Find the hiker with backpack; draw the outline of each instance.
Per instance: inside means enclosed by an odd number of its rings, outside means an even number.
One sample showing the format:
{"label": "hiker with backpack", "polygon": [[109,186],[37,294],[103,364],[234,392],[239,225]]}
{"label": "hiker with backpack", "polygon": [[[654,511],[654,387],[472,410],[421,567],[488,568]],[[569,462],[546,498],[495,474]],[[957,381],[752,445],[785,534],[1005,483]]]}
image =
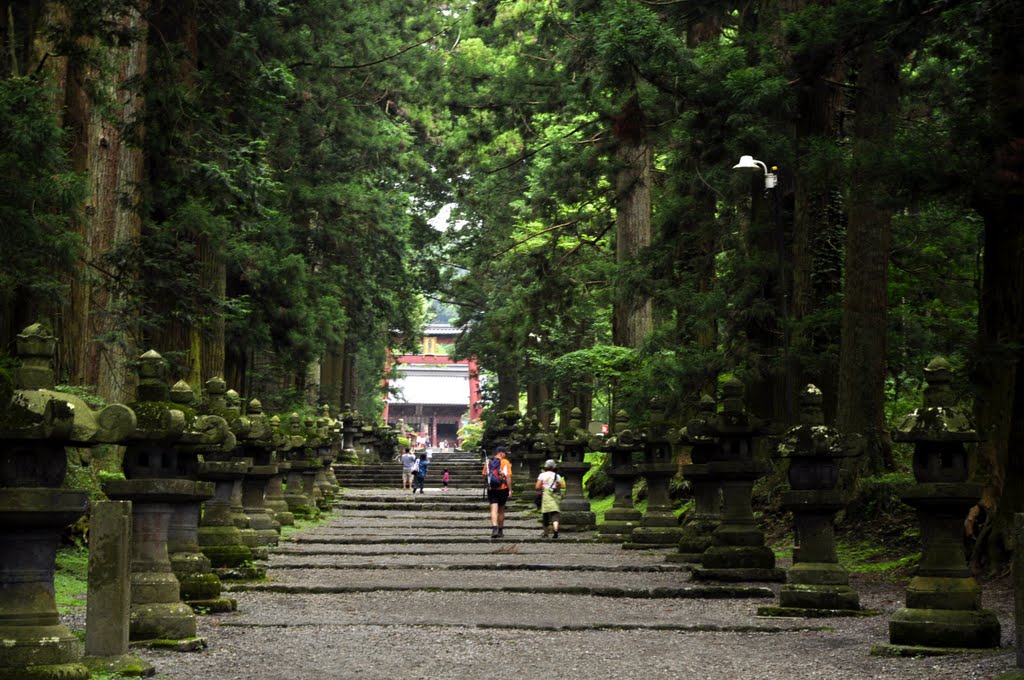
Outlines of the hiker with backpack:
{"label": "hiker with backpack", "polygon": [[511,463],[507,459],[507,448],[500,445],[495,451],[494,456],[486,461],[482,473],[487,481],[487,494],[490,507],[491,539],[502,538],[505,518],[505,507],[511,494],[512,478],[512,470]]}
{"label": "hiker with backpack", "polygon": [[543,532],[541,537],[546,539],[549,535],[549,529],[553,531],[552,538],[559,539],[560,504],[564,487],[564,479],[555,470],[557,464],[555,460],[549,458],[544,464],[544,470],[536,481],[535,488],[541,493],[540,508],[542,515]]}
{"label": "hiker with backpack", "polygon": [[424,484],[429,464],[428,458],[426,453],[421,453],[419,459],[415,465],[415,474],[412,493],[415,494],[417,487],[422,495],[424,492]]}

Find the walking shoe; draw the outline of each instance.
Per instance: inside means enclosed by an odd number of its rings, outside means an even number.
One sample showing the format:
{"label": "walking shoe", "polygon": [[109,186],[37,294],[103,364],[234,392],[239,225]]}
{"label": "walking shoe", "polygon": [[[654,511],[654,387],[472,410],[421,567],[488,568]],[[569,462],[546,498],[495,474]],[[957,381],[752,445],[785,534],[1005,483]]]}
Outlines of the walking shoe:
{"label": "walking shoe", "polygon": [[552,536],[553,539],[558,539],[559,537],[559,532],[555,531]]}
{"label": "walking shoe", "polygon": [[503,527],[499,527],[497,531],[498,531],[497,535],[499,538],[503,538],[504,534],[503,531]]}
{"label": "walking shoe", "polygon": [[542,532],[541,537],[543,539],[545,539],[549,537],[549,531],[546,529]]}
{"label": "walking shoe", "polygon": [[492,526],[491,531],[491,538],[493,539],[498,538],[498,529],[496,526]]}

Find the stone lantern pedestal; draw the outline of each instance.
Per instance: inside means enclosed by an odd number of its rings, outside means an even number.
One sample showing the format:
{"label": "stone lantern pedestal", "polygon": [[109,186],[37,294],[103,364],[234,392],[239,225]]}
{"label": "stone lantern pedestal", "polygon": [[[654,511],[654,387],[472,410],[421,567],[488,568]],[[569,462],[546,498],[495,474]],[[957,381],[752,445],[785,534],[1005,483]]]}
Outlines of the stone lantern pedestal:
{"label": "stone lantern pedestal", "polygon": [[195,481],[183,479],[149,479],[110,480],[104,484],[104,491],[111,500],[127,500],[132,502],[132,550],[130,639],[135,642],[150,641],[187,650],[205,648],[205,642],[196,638],[196,621],[194,611],[180,600],[180,584],[172,569],[168,551],[168,531],[175,506],[192,501],[202,494]]}
{"label": "stone lantern pedestal", "polygon": [[254,465],[249,469],[243,484],[243,494],[242,499],[244,511],[249,519],[250,527],[255,533],[257,545],[265,549],[270,546],[278,545],[280,524],[275,520],[266,504],[266,490],[271,480],[278,475],[278,468],[276,464]]}
{"label": "stone lantern pedestal", "polygon": [[[81,664],[82,644],[59,619],[54,598],[53,582],[56,551],[64,528],[79,518],[86,511],[86,493],[47,488],[9,488],[5,483],[0,492],[0,542],[5,548],[0,559],[0,641],[0,680],[16,680],[27,677],[45,680],[89,680],[89,671]],[[54,452],[64,457],[63,447]]]}
{"label": "stone lantern pedestal", "polygon": [[287,502],[284,497],[284,480],[291,467],[290,461],[277,461],[276,466],[277,472],[268,480],[265,493],[264,504],[275,521],[281,526],[292,526],[295,522],[294,514],[289,510]]}
{"label": "stone lantern pedestal", "polygon": [[284,498],[290,511],[296,519],[315,519],[319,516],[320,512],[310,494],[305,491],[304,477],[309,478],[311,487],[315,474],[310,463],[304,459],[293,459],[289,461],[290,465],[284,492]]}
{"label": "stone lantern pedestal", "polygon": [[168,530],[168,552],[172,569],[180,584],[180,595],[182,600],[196,611],[213,613],[234,611],[237,606],[235,599],[221,597],[222,585],[219,577],[214,573],[210,559],[202,553],[198,541],[198,529],[202,502],[214,496],[214,485],[209,482],[196,482],[196,496],[184,499],[173,507]]}
{"label": "stone lantern pedestal", "polygon": [[913,471],[918,484],[904,493],[902,500],[916,510],[921,527],[922,555],[918,568],[906,591],[906,606],[895,613],[889,623],[890,647],[901,653],[911,653],[918,647],[945,649],[998,647],[1000,643],[1000,625],[994,613],[981,607],[981,589],[968,568],[962,539],[964,517],[980,496],[981,485],[968,480],[969,467],[964,443],[977,441],[978,437],[966,412],[956,406],[951,386],[952,372],[947,360],[935,359],[926,367],[927,385],[924,395],[924,407],[910,413],[893,432],[894,441],[914,443]]}
{"label": "stone lantern pedestal", "polygon": [[[253,463],[252,458],[238,455],[231,457],[231,462],[239,466],[243,471],[241,476],[233,480],[230,497],[230,513],[233,524],[238,528],[242,543],[249,548],[252,554],[252,559],[256,561],[269,559],[269,550],[266,545],[262,543],[257,532],[253,526],[250,517],[245,510],[244,493]],[[249,487],[253,486],[253,482],[248,482]]]}
{"label": "stone lantern pedestal", "polygon": [[207,501],[198,532],[198,542],[202,551],[210,560],[216,574],[222,579],[248,579],[263,578],[266,571],[252,565],[253,555],[251,548],[243,542],[242,534],[235,522],[231,512],[232,494],[237,482],[244,478],[246,465],[238,461],[209,461],[200,464],[199,473],[200,479],[215,483],[214,497]]}

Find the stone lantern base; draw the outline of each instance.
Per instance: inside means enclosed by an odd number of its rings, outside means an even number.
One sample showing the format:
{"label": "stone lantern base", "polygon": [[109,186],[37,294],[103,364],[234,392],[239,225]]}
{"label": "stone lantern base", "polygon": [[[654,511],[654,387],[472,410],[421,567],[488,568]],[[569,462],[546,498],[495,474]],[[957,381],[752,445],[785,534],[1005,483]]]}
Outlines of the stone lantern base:
{"label": "stone lantern base", "polygon": [[89,670],[81,664],[82,644],[59,620],[53,594],[53,577],[55,553],[63,527],[77,519],[86,509],[85,493],[47,488],[4,488],[0,491],[0,542],[5,548],[0,564],[0,641],[0,680],[89,680]]}
{"label": "stone lantern base", "polygon": [[632,532],[639,527],[643,517],[642,513],[634,508],[613,508],[605,513],[604,523],[598,527],[599,540],[609,542],[623,542],[631,540]]}

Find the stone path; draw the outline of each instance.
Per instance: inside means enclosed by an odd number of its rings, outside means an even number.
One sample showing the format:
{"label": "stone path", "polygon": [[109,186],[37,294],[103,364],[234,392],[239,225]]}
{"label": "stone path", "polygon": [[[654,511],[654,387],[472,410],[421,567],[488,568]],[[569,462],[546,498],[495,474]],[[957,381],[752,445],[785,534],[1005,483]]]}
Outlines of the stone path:
{"label": "stone path", "polygon": [[[376,490],[348,490],[328,523],[296,534],[271,556],[268,581],[237,587],[238,613],[200,617],[199,628],[210,644],[204,653],[142,652],[166,679],[460,678],[524,677],[577,678],[689,678],[710,680],[763,679],[988,678],[1013,667],[1013,649],[936,659],[891,659],[868,656],[870,644],[887,641],[887,615],[902,604],[902,588],[879,581],[856,583],[864,606],[884,612],[873,618],[800,620],[756,617],[756,606],[773,603],[777,585],[691,584],[687,569],[664,561],[664,554],[623,550],[618,545],[593,542],[592,535],[563,534],[559,540],[542,540],[534,513],[512,512],[502,541],[491,541],[485,505],[478,491],[429,492],[425,495]],[[986,603],[1001,615],[1005,645],[1012,644],[1012,618],[1005,593],[986,591]]]}

